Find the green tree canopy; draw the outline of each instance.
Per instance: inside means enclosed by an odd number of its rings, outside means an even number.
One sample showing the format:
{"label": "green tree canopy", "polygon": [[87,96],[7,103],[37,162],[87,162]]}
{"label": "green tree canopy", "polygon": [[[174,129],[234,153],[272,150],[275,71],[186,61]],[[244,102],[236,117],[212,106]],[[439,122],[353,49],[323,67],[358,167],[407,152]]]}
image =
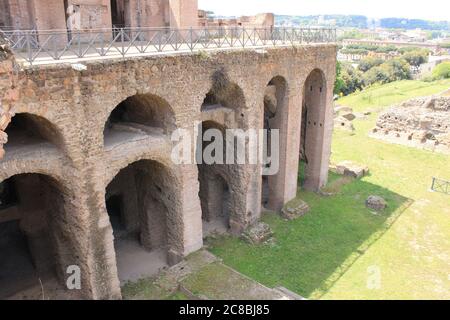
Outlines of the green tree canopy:
{"label": "green tree canopy", "polygon": [[450,78],[450,62],[445,62],[438,64],[434,69],[432,73],[434,79],[446,79]]}
{"label": "green tree canopy", "polygon": [[362,59],[359,64],[358,69],[363,72],[366,72],[372,68],[380,65],[384,62],[382,59],[374,57],[365,57],[367,58]]}
{"label": "green tree canopy", "polygon": [[422,50],[418,49],[420,50],[410,51],[405,53],[402,57],[404,59],[413,67],[417,69],[418,69],[421,64],[428,62],[428,53],[426,50]]}

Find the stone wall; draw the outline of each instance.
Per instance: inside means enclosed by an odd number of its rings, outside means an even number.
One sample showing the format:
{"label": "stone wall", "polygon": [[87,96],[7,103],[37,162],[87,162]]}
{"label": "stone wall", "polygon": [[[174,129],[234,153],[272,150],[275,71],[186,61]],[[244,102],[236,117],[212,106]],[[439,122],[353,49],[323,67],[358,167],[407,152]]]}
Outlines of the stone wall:
{"label": "stone wall", "polygon": [[4,131],[10,122],[11,118],[14,114],[14,103],[18,98],[18,91],[15,87],[16,78],[14,70],[15,64],[15,60],[9,48],[9,44],[0,36],[0,160],[4,155],[3,145],[7,142],[7,137]]}
{"label": "stone wall", "polygon": [[[6,84],[2,81],[3,106],[15,99],[14,107],[17,114],[30,114],[48,120],[61,137],[61,144],[29,142],[25,145],[6,144],[6,156],[0,162],[0,181],[21,173],[37,173],[53,178],[64,200],[56,217],[58,230],[64,230],[64,245],[61,250],[65,252],[60,265],[76,264],[82,268],[82,293],[86,298],[103,299],[121,298],[112,230],[105,203],[106,187],[122,169],[141,160],[149,160],[159,165],[166,174],[158,177],[156,190],[168,190],[169,199],[159,196],[169,212],[170,223],[168,260],[172,264],[202,247],[202,215],[199,195],[198,167],[194,164],[175,165],[171,160],[172,142],[167,134],[157,128],[146,128],[136,124],[122,133],[105,137],[105,125],[112,111],[123,101],[132,96],[155,97],[148,101],[158,101],[159,107],[171,110],[176,128],[184,128],[193,134],[196,126],[207,118],[213,119],[224,127],[263,129],[264,125],[264,99],[267,85],[275,78],[282,79],[285,84],[282,124],[282,141],[281,168],[277,180],[282,189],[275,202],[285,203],[295,196],[297,189],[302,107],[305,83],[310,74],[320,72],[324,80],[313,90],[323,92],[320,120],[320,132],[309,140],[317,145],[315,151],[320,161],[320,177],[313,188],[318,190],[327,179],[323,172],[327,172],[333,121],[332,99],[335,75],[336,49],[335,45],[309,45],[253,51],[242,50],[202,54],[182,54],[178,55],[88,62],[84,71],[76,71],[69,65],[33,67],[19,72],[15,84],[18,93],[8,93],[12,86],[10,62],[6,62]],[[230,188],[233,206],[232,233],[238,233],[260,218],[261,207],[261,167],[254,165],[242,165],[232,170],[237,174],[223,176]],[[223,95],[221,103],[226,110],[202,112],[202,104],[213,86],[216,73],[224,74],[235,90],[242,93],[242,100],[233,100],[236,95]]]}
{"label": "stone wall", "polygon": [[258,28],[273,28],[275,24],[275,17],[273,13],[263,13],[252,16],[244,16],[236,18],[218,18],[208,17],[206,11],[200,9],[198,12],[199,25],[207,27],[235,27]]}
{"label": "stone wall", "polygon": [[[66,4],[61,0],[32,0],[28,1],[18,0],[2,0],[0,6],[0,26],[6,26],[24,30],[34,29],[41,30],[66,30],[66,28],[73,30],[80,30],[106,28],[112,28],[112,9],[110,0],[68,0]],[[123,13],[123,27],[162,27],[181,28],[196,27],[198,23],[198,0],[116,0],[118,6]]]}

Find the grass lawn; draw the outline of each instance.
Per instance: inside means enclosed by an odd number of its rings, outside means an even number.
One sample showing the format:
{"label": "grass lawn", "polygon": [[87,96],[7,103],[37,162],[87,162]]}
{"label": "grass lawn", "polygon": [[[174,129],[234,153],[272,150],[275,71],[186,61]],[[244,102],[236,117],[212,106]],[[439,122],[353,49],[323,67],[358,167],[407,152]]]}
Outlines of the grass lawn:
{"label": "grass lawn", "polygon": [[[307,298],[314,299],[450,299],[450,195],[429,192],[431,178],[435,176],[450,180],[450,157],[399,145],[395,145],[368,138],[367,133],[374,126],[377,114],[372,114],[368,119],[354,121],[356,130],[354,134],[339,131],[335,131],[332,149],[332,161],[351,160],[369,165],[371,174],[361,180],[349,180],[332,174],[329,187],[339,194],[335,196],[321,197],[313,193],[299,191],[298,197],[307,201],[311,207],[311,212],[299,220],[288,222],[273,214],[264,215],[264,220],[270,224],[275,233],[276,244],[252,246],[234,238],[219,239],[211,243],[211,251],[223,259],[225,263],[246,275],[270,287],[283,286]],[[372,110],[416,96],[438,93],[450,87],[450,81],[427,83],[416,81],[404,81],[377,87],[342,99],[339,104],[353,107],[357,111]],[[365,198],[371,194],[383,196],[388,201],[388,208],[379,214],[373,214],[364,205]]]}
{"label": "grass lawn", "polygon": [[442,92],[450,87],[450,79],[433,82],[428,82],[409,80],[405,80],[383,85],[375,85],[361,92],[350,95],[339,100],[338,104],[353,107],[355,111],[364,111],[373,108],[385,107],[406,100],[416,97],[425,96]]}

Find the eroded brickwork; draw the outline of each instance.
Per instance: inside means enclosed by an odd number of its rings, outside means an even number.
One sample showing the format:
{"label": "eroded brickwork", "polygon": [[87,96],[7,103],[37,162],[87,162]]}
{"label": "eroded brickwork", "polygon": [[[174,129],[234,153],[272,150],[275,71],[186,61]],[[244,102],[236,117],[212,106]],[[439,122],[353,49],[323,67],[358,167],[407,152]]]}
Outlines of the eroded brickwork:
{"label": "eroded brickwork", "polygon": [[[36,140],[28,140],[19,135],[22,123],[17,121],[5,131],[15,138],[5,145],[6,154],[0,162],[0,182],[23,173],[42,175],[52,180],[51,192],[60,194],[55,205],[46,207],[55,230],[53,242],[59,258],[57,266],[62,279],[67,265],[79,265],[82,271],[82,293],[85,298],[104,299],[121,298],[112,225],[105,200],[131,182],[114,180],[122,169],[131,169],[137,190],[136,210],[142,215],[127,222],[131,229],[141,226],[141,243],[148,248],[166,246],[167,262],[172,264],[202,247],[202,208],[200,190],[198,168],[195,164],[175,165],[170,158],[173,146],[168,129],[184,128],[193,134],[199,123],[209,121],[225,128],[263,129],[266,88],[282,84],[283,89],[278,92],[279,100],[275,126],[281,130],[280,172],[275,179],[277,191],[270,201],[277,210],[296,195],[303,107],[306,88],[320,99],[307,98],[315,109],[317,125],[309,136],[309,144],[319,162],[311,166],[315,172],[307,188],[318,189],[326,182],[333,118],[332,102],[335,73],[336,47],[332,45],[310,45],[260,51],[252,50],[114,60],[88,62],[84,71],[77,71],[68,65],[29,68],[18,72],[15,86],[18,91],[11,94],[10,61],[0,65],[7,66],[7,82],[1,86],[3,113],[7,102],[14,99],[14,113],[30,118],[35,127]],[[255,165],[234,166],[220,176],[229,187],[231,211],[229,225],[233,233],[238,233],[260,218],[262,181],[260,167]],[[218,72],[226,78],[230,87],[218,99],[221,106],[210,109],[201,107],[214,86]],[[136,97],[134,106],[151,107],[151,112],[136,116],[136,112],[111,114],[119,105],[130,97]],[[146,212],[151,208],[166,214],[151,222]],[[152,232],[159,224],[166,234]],[[308,77],[315,74],[314,81],[307,82]],[[217,190],[226,190],[222,185]]]}
{"label": "eroded brickwork", "polygon": [[0,160],[4,155],[3,145],[7,142],[7,137],[4,132],[4,131],[9,124],[14,113],[14,102],[18,100],[18,91],[15,83],[16,79],[14,71],[14,58],[7,42],[0,37]]}

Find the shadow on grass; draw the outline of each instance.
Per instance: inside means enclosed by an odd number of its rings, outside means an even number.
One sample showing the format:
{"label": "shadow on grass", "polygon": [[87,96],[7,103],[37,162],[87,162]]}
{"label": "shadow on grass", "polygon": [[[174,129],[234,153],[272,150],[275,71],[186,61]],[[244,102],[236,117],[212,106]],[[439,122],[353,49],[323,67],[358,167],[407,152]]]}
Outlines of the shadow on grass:
{"label": "shadow on grass", "polygon": [[[329,182],[338,186],[333,196],[324,197],[314,193],[299,191],[298,196],[310,205],[311,210],[306,216],[294,221],[286,221],[273,214],[264,216],[264,221],[270,224],[275,233],[276,243],[271,245],[251,246],[235,238],[218,239],[211,243],[211,251],[223,259],[225,263],[246,275],[270,287],[283,286],[307,298],[320,298],[348,269],[365,251],[385,233],[406,208],[410,206],[412,201],[385,188],[360,180],[347,180],[345,184],[338,181],[345,178],[331,173]],[[365,201],[369,195],[377,195],[383,197],[389,206],[382,212],[375,214],[365,207]]]}

